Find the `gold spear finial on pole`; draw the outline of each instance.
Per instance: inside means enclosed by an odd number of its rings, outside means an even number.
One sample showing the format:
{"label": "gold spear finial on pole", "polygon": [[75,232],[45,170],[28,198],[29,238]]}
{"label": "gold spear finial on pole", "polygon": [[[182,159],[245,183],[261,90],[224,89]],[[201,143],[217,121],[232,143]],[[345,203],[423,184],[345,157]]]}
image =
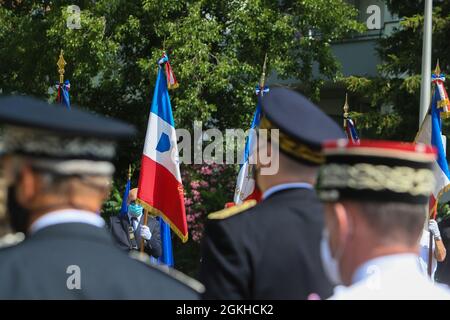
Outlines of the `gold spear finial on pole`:
{"label": "gold spear finial on pole", "polygon": [[262,74],[260,80],[259,87],[260,85],[260,95],[264,95],[263,94],[265,84],[266,72],[267,58],[267,54],[266,52],[263,65]]}
{"label": "gold spear finial on pole", "polygon": [[131,168],[131,164],[129,164],[128,173],[128,180],[131,180],[132,174]]}
{"label": "gold spear finial on pole", "polygon": [[60,76],[60,83],[63,83],[64,81],[64,77],[66,61],[64,59],[63,54],[63,50],[61,50],[60,53],[59,58],[57,64],[58,68],[58,72]]}
{"label": "gold spear finial on pole", "polygon": [[439,63],[439,59],[437,59],[437,62],[436,67],[434,73],[435,75],[439,76],[441,73],[441,71]]}
{"label": "gold spear finial on pole", "polygon": [[347,126],[347,120],[349,115],[348,111],[349,112],[348,98],[348,94],[346,93],[344,106],[343,107],[344,115],[343,113],[344,121],[344,128],[348,127]]}

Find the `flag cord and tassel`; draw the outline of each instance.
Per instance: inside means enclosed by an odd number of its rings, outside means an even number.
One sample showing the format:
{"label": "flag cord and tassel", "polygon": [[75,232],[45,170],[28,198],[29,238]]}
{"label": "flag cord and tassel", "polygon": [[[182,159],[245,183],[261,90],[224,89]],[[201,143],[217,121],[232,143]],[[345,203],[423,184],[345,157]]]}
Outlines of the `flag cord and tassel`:
{"label": "flag cord and tassel", "polygon": [[168,90],[179,88],[179,84],[176,78],[172,68],[169,61],[166,51],[163,51],[163,53],[162,57],[158,62],[159,66],[163,68],[164,68],[166,77],[167,85]]}

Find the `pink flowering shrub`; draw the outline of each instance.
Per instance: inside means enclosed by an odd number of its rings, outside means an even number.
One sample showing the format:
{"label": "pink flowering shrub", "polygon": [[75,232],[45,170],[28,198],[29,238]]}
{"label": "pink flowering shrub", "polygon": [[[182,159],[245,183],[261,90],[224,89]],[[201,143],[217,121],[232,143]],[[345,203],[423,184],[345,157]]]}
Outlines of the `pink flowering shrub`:
{"label": "pink flowering shrub", "polygon": [[190,239],[199,244],[203,236],[204,224],[208,214],[215,211],[223,209],[226,203],[233,201],[233,196],[235,187],[237,171],[235,166],[229,165],[221,165],[213,163],[214,164],[190,165],[186,165],[181,168],[183,182],[185,190],[185,203],[188,226],[190,235]]}

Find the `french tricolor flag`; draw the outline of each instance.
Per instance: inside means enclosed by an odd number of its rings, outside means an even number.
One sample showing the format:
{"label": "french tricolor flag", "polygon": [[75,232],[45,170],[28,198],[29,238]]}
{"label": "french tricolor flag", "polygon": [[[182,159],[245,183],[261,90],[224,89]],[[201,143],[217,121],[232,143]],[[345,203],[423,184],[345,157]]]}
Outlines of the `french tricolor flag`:
{"label": "french tricolor flag", "polygon": [[[260,201],[262,196],[261,192],[256,184],[255,176],[254,165],[250,163],[250,157],[253,151],[255,150],[257,142],[255,130],[248,135],[246,142],[244,152],[243,162],[240,168],[237,179],[234,197],[234,204],[240,204],[248,200],[253,200]],[[258,101],[251,125],[251,129],[256,130],[259,128],[261,115],[260,97],[269,92],[269,87],[260,88],[258,85],[256,89],[256,94],[258,97]]]}
{"label": "french tricolor flag", "polygon": [[359,138],[356,128],[356,127],[353,121],[349,116],[348,118],[347,116],[346,121],[345,131],[349,141],[354,143],[358,143],[360,139]]}
{"label": "french tricolor flag", "polygon": [[432,103],[430,110],[426,116],[416,137],[416,142],[420,142],[425,144],[432,145],[437,149],[437,159],[433,167],[434,176],[436,181],[436,185],[429,202],[430,215],[435,217],[438,202],[443,193],[450,189],[450,174],[446,156],[446,137],[442,135],[442,124],[441,117],[447,116],[450,105],[443,83],[446,80],[443,74],[438,73],[432,75],[433,89]]}
{"label": "french tricolor flag", "polygon": [[[234,203],[239,204],[252,199],[259,201],[261,196],[261,193],[257,187],[255,179],[254,165],[250,163],[250,154],[256,146],[256,136],[251,133],[247,138],[247,139],[244,151],[244,158],[238,174],[234,197]],[[256,130],[259,126],[261,111],[259,104],[258,103],[252,122],[251,129]]]}
{"label": "french tricolor flag", "polygon": [[142,206],[151,213],[161,216],[169,223],[173,231],[185,242],[188,240],[188,232],[184,201],[184,191],[181,179],[176,134],[165,72],[165,65],[168,61],[167,56],[164,54],[163,58],[159,62],[159,68],[150,112],[143,153],[138,188],[138,199]]}

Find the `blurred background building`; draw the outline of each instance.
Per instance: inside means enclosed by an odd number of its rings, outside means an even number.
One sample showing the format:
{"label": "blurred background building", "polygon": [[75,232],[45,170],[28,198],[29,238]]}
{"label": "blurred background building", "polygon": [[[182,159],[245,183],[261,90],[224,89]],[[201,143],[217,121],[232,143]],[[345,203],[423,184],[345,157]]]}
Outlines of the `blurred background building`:
{"label": "blurred background building", "polygon": [[[358,21],[366,25],[367,21],[373,13],[367,13],[370,6],[377,6],[380,10],[380,29],[368,29],[363,33],[355,35],[332,44],[332,50],[343,69],[341,69],[343,76],[360,76],[369,77],[377,75],[377,67],[381,61],[376,50],[378,40],[383,37],[389,36],[395,29],[399,27],[400,18],[390,13],[384,1],[380,0],[348,0],[347,2],[355,6],[359,12]],[[320,107],[331,116],[337,120],[341,121],[343,112],[342,109],[345,99],[345,95],[346,91],[342,84],[337,84],[327,83],[321,94]],[[368,106],[368,102],[357,96],[353,95],[349,95],[349,102],[351,110],[356,111],[363,111]]]}

